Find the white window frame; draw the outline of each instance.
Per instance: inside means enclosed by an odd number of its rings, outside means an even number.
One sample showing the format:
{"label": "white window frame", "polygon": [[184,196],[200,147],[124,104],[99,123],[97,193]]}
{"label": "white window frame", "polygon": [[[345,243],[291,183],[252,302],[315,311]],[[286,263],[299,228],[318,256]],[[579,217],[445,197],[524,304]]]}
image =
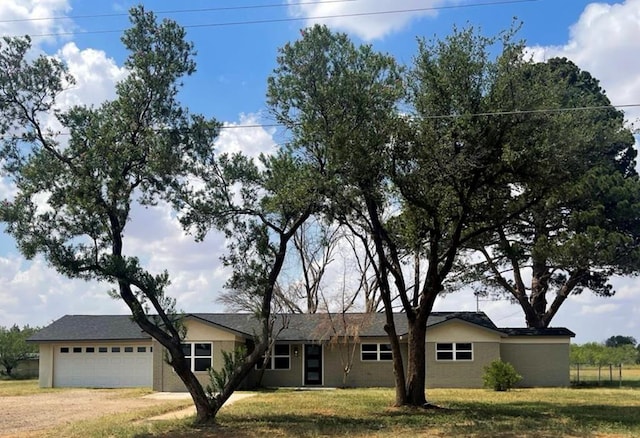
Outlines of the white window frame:
{"label": "white window frame", "polygon": [[[360,360],[363,362],[388,362],[393,360],[393,356],[390,343],[361,343],[361,351]],[[375,354],[377,358],[373,359],[365,359],[364,356],[366,354]],[[372,346],[376,347],[375,351],[372,350],[364,351],[364,345]],[[383,359],[383,355],[385,356]],[[386,357],[388,354],[388,358]]]}
{"label": "white window frame", "polygon": [[[190,348],[189,354],[185,354],[185,359],[189,364],[191,372],[207,372],[208,368],[213,367],[213,342],[206,342],[190,341],[188,342],[182,342],[183,347],[188,345]],[[206,356],[202,355],[196,355],[196,345],[210,345],[210,355]],[[204,370],[196,370],[195,363],[196,365],[196,359],[209,359],[209,367]]]}
{"label": "white window frame", "polygon": [[[269,358],[265,367],[265,370],[276,371],[283,371],[291,369],[291,344],[274,344],[269,355]],[[288,362],[288,367],[284,368],[280,367],[276,368],[276,358],[286,358]],[[281,347],[286,345],[287,349],[287,354],[275,354],[276,347]],[[260,369],[264,363],[264,355],[261,360],[256,364],[256,369]]]}
{"label": "white window frame", "polygon": [[[435,344],[435,353],[436,361],[449,362],[454,362],[458,361],[463,362],[469,362],[474,360],[474,346],[472,342],[439,342]],[[445,359],[439,358],[439,353],[451,353],[452,357],[451,359]],[[462,358],[458,357],[463,353],[470,353],[470,358]],[[446,345],[447,346],[451,345],[451,349],[445,349],[441,347]],[[470,346],[470,348],[460,348],[457,346],[463,346]]]}

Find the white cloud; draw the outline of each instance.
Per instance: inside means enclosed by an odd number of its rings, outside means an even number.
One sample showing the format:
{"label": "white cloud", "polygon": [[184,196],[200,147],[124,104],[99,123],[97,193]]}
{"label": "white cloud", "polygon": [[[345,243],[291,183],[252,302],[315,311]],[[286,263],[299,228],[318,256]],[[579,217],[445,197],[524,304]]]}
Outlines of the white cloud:
{"label": "white cloud", "polygon": [[69,42],[60,49],[56,55],[68,66],[69,71],[76,81],[75,85],[63,93],[58,102],[60,108],[67,108],[74,105],[97,105],[115,97],[115,84],[126,77],[127,71],[124,67],[118,67],[116,63],[112,58],[108,58],[104,51],[92,49],[80,50],[74,42]]}
{"label": "white cloud", "polygon": [[54,36],[36,36],[39,35],[46,35],[69,32],[72,28],[72,23],[69,19],[61,18],[54,19],[51,17],[62,17],[72,9],[68,0],[2,0],[0,3],[0,17],[2,17],[0,24],[0,34],[13,36],[36,35],[33,39],[34,45],[38,46],[46,42],[56,41]]}
{"label": "white cloud", "polygon": [[[429,0],[418,2],[414,0],[374,0],[347,2],[310,2],[306,4],[301,4],[297,1],[289,0],[290,5],[289,10],[292,16],[306,18],[306,27],[317,23],[321,23],[340,30],[352,33],[365,40],[370,40],[382,38],[394,32],[402,30],[414,19],[424,16],[436,16],[437,10],[427,10],[453,2],[449,0]],[[402,11],[406,10],[409,12],[393,13],[381,13],[388,11]],[[315,17],[328,17],[326,18],[313,18]],[[424,9],[419,11],[415,9]]]}
{"label": "white cloud", "polygon": [[262,153],[269,154],[274,152],[277,146],[274,141],[273,136],[275,132],[275,127],[268,130],[260,126],[261,122],[259,115],[251,113],[252,114],[240,114],[240,122],[225,122],[218,138],[216,141],[215,146],[218,153],[230,153],[241,152],[250,157],[256,158]]}
{"label": "white cloud", "polygon": [[[554,46],[533,46],[529,49],[536,60],[542,60],[557,56],[570,58],[582,69],[588,71],[599,80],[613,104],[640,104],[640,57],[634,55],[640,51],[640,0],[628,0],[617,4],[591,3],[586,7],[578,20],[570,29],[570,39],[565,44]],[[628,120],[633,121],[640,117],[640,108],[625,109]]]}

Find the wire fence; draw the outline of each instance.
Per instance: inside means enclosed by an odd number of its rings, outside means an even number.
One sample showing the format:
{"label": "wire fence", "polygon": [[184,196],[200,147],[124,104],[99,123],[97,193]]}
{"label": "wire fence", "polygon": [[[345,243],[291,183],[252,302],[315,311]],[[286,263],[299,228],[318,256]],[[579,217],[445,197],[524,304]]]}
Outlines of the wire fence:
{"label": "wire fence", "polygon": [[570,368],[570,377],[572,385],[583,386],[591,386],[595,385],[604,386],[629,386],[640,387],[640,367],[637,365],[632,366],[621,364],[605,364],[601,365],[581,364],[572,364]]}

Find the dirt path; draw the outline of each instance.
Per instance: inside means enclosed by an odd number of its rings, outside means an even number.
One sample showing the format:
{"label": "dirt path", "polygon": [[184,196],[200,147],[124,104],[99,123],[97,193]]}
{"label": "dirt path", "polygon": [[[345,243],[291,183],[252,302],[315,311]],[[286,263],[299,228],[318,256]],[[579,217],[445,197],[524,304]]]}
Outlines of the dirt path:
{"label": "dirt path", "polygon": [[148,397],[142,397],[138,395],[127,395],[126,390],[76,389],[72,390],[19,396],[0,396],[0,437],[19,436],[32,432],[82,420],[110,414],[161,405],[167,403],[167,399]]}
{"label": "dirt path", "polygon": [[[149,418],[144,421],[150,421],[171,420],[183,418],[191,415],[195,415],[196,411],[195,406],[191,406],[184,409],[170,412],[165,414],[154,417]],[[256,393],[239,393],[235,392],[222,407],[227,406],[239,400],[256,395]],[[162,393],[157,394],[161,395]]]}

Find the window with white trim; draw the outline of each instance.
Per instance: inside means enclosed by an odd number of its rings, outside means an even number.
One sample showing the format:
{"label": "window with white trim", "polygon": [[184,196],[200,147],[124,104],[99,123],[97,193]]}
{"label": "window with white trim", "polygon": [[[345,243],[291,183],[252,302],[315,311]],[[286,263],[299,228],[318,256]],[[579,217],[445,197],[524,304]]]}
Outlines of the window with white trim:
{"label": "window with white trim", "polygon": [[[290,369],[290,344],[275,344],[272,350],[269,358],[265,367],[266,370],[286,370]],[[255,365],[257,369],[261,368],[264,361],[264,355],[261,360]]]}
{"label": "window with white trim", "polygon": [[436,361],[473,361],[473,347],[472,343],[436,343]]}
{"label": "window with white trim", "polygon": [[200,343],[194,342],[192,343],[183,343],[182,347],[185,358],[190,367],[191,371],[206,371],[212,367],[213,352],[212,343]]}
{"label": "window with white trim", "polygon": [[365,344],[361,344],[361,361],[388,361],[392,360],[392,350],[390,344],[374,343],[369,343]]}

